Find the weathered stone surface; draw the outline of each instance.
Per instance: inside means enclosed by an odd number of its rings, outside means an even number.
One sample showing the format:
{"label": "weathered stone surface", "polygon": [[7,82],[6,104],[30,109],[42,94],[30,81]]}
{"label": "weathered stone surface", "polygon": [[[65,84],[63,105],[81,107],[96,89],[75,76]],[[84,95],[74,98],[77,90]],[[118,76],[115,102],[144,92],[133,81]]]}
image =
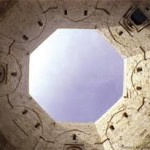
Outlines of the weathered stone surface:
{"label": "weathered stone surface", "polygon": [[[150,60],[150,28],[149,24],[150,14],[150,6],[148,0],[130,0],[126,1],[120,0],[36,0],[0,0],[0,88],[0,149],[5,150],[47,150],[104,150],[142,149],[150,147]],[[83,28],[96,29],[104,35],[116,49],[124,59],[125,66],[124,69],[124,90],[122,98],[95,123],[82,124],[62,123],[57,123],[44,112],[40,106],[29,96],[28,89],[29,56],[32,51],[51,34],[58,28]],[[137,18],[134,10],[141,10]],[[146,18],[138,21],[143,13]]]}

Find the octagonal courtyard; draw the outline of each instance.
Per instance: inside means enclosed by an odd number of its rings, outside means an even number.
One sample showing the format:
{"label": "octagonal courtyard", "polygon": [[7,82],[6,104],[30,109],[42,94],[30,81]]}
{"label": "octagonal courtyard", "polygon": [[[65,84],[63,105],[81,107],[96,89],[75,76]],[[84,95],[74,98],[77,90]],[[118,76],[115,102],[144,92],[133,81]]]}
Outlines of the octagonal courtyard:
{"label": "octagonal courtyard", "polygon": [[[117,0],[87,0],[19,0],[1,0],[0,5],[0,99],[0,150],[122,150],[126,149],[139,150],[147,150],[150,146],[150,52],[150,10],[149,0],[131,0],[127,1]],[[108,71],[110,66],[106,65],[107,68],[101,66],[106,60],[99,64],[103,48],[95,49],[101,43],[95,44],[97,40],[89,34],[80,40],[80,38],[75,39],[69,36],[61,38],[64,44],[57,44],[60,53],[65,52],[66,48],[62,49],[68,37],[74,45],[69,48],[67,55],[59,55],[59,59],[55,60],[53,56],[47,54],[44,58],[48,57],[55,67],[43,68],[47,65],[38,65],[33,69],[42,68],[44,71],[50,69],[51,75],[46,73],[42,79],[48,76],[52,77],[50,90],[54,94],[49,98],[45,93],[40,100],[40,95],[34,95],[31,90],[29,94],[29,82],[30,56],[38,51],[37,47],[41,45],[49,36],[53,39],[51,43],[55,43],[53,33],[58,34],[57,29],[62,28],[71,29],[91,29],[96,30],[102,34],[114,47],[117,53],[113,50],[109,53],[113,52],[120,55],[124,60],[124,68],[123,91],[121,98],[113,105],[105,112],[98,112],[101,117],[99,119],[93,118],[94,115],[89,113],[88,119],[92,116],[92,120],[84,120],[78,118],[77,112],[68,116],[68,113],[56,118],[44,108],[44,105],[51,106],[46,103],[39,104],[48,98],[48,102],[54,101],[58,106],[57,100],[68,99],[66,105],[59,105],[66,107],[71,96],[76,101],[81,99],[86,101],[96,109],[105,99],[97,99],[100,95],[99,89],[104,88],[104,84],[100,83],[100,88],[96,84],[103,80],[99,78],[101,73],[96,70]],[[92,102],[98,100],[97,107],[93,106]],[[74,49],[79,44],[83,47],[80,51],[78,48]],[[63,108],[59,110],[58,114],[65,112]],[[51,49],[52,55],[58,50]],[[43,71],[39,72],[33,77],[37,78],[37,74],[42,74]],[[37,88],[42,87],[46,91],[43,83]],[[111,93],[107,91],[106,97],[108,98]],[[42,52],[38,64],[41,60],[44,53]],[[109,77],[104,72],[103,76],[107,77],[107,81]],[[80,110],[77,103],[75,110]],[[95,43],[93,46],[89,46],[91,42]],[[69,119],[78,119],[77,122]],[[66,78],[70,73],[71,77]],[[112,90],[113,81],[110,87]],[[91,52],[90,47],[94,47]],[[107,59],[108,62],[113,59]],[[58,81],[57,84],[53,81]],[[71,66],[64,66],[68,64]]]}
{"label": "octagonal courtyard", "polygon": [[31,54],[30,59],[30,94],[40,105],[55,121],[62,122],[95,122],[99,118],[114,104],[120,99],[123,93],[123,59],[103,36],[97,30],[67,29],[58,29]]}

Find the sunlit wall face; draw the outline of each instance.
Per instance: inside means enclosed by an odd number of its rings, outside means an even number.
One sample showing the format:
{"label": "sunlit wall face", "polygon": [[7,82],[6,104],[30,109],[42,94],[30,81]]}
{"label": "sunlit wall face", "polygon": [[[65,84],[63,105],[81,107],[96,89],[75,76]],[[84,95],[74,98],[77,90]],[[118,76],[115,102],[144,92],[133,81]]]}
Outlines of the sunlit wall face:
{"label": "sunlit wall face", "polygon": [[120,56],[115,50],[102,35],[95,30],[63,29],[57,30],[48,38],[31,54],[30,59],[30,94],[51,117],[55,120],[59,122],[94,122],[108,110],[112,105],[116,103],[122,95],[123,89],[123,60]]}

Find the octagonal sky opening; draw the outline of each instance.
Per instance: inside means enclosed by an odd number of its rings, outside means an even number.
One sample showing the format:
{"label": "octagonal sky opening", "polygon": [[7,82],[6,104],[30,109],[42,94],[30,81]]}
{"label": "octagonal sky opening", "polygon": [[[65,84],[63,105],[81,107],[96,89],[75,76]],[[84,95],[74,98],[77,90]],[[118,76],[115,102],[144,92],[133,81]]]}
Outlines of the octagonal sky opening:
{"label": "octagonal sky opening", "polygon": [[55,121],[60,122],[78,122],[83,123],[90,122],[94,122],[98,119],[113,105],[119,100],[123,93],[123,76],[124,72],[123,63],[123,59],[116,51],[111,45],[97,30],[85,29],[57,29],[54,33],[45,40],[30,56],[30,63],[29,86],[29,90],[30,94],[37,102]]}

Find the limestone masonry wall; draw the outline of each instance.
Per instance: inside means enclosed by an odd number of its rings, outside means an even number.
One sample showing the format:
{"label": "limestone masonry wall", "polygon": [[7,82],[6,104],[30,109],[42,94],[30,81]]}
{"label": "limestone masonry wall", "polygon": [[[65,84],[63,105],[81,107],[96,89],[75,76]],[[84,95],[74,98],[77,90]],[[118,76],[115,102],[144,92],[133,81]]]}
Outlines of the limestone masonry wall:
{"label": "limestone masonry wall", "polygon": [[[105,150],[144,149],[150,149],[150,50],[150,4],[149,0],[62,0],[0,0],[0,150]],[[29,94],[29,59],[31,52],[58,28],[78,28],[95,29],[106,37],[124,59],[124,92],[119,101],[100,118],[94,123],[57,123],[41,108]]]}

